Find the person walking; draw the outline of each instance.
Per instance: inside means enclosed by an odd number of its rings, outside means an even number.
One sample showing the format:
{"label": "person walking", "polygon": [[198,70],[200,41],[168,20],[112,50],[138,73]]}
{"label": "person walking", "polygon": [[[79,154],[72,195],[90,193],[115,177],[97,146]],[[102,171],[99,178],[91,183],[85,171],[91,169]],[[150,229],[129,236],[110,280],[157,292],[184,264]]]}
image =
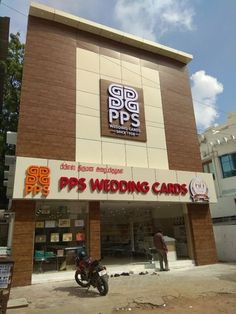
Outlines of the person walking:
{"label": "person walking", "polygon": [[[167,256],[168,251],[166,243],[164,239],[162,230],[159,230],[155,233],[154,238],[154,244],[157,251],[157,253],[160,265],[160,271],[169,271],[168,257]],[[164,260],[165,268],[164,267],[163,262]]]}

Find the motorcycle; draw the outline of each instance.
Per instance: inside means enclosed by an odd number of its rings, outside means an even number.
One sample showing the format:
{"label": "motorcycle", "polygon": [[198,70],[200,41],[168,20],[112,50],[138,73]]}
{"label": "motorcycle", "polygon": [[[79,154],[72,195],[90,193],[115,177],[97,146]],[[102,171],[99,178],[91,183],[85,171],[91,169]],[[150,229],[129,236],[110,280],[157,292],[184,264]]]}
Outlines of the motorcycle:
{"label": "motorcycle", "polygon": [[85,287],[89,288],[91,286],[98,289],[99,293],[101,296],[105,296],[108,292],[108,277],[109,279],[106,269],[106,267],[101,264],[99,260],[92,260],[90,256],[89,258],[87,255],[84,251],[81,251],[76,257],[75,263],[76,262],[75,280],[80,287]]}

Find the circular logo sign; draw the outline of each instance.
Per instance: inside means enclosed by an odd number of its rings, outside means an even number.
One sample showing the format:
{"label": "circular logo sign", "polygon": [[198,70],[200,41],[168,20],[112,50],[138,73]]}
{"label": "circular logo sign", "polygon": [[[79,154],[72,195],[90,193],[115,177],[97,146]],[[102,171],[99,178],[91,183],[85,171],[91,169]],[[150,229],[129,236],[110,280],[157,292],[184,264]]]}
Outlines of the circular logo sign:
{"label": "circular logo sign", "polygon": [[193,202],[197,202],[204,201],[209,202],[208,189],[207,185],[204,180],[203,181],[200,177],[196,177],[191,180],[189,188],[191,195],[192,200]]}

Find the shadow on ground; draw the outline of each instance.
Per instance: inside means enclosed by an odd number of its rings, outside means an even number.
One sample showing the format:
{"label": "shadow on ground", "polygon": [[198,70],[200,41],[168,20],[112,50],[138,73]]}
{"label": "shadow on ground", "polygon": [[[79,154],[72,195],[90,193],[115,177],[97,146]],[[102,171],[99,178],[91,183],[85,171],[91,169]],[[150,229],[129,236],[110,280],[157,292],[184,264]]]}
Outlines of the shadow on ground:
{"label": "shadow on ground", "polygon": [[98,291],[97,291],[93,288],[87,289],[89,288],[85,288],[72,286],[70,287],[59,287],[54,289],[54,291],[57,291],[64,292],[68,293],[68,296],[74,296],[84,298],[90,298],[101,297]]}
{"label": "shadow on ground", "polygon": [[223,275],[218,276],[219,279],[221,280],[225,280],[231,282],[236,282],[236,271],[235,274],[231,274]]}

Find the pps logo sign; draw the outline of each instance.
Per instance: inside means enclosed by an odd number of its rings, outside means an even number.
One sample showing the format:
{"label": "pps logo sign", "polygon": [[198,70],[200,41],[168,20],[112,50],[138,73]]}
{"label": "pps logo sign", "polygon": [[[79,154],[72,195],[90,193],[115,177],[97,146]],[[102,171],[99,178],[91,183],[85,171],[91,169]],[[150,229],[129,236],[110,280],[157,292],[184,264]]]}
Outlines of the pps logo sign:
{"label": "pps logo sign", "polygon": [[44,166],[35,166],[33,165],[28,167],[26,171],[25,186],[25,195],[32,193],[33,197],[34,196],[40,192],[42,196],[46,196],[49,194],[50,188],[49,190],[50,184],[50,170],[48,167]]}
{"label": "pps logo sign", "polygon": [[[131,140],[146,141],[146,133],[143,102],[142,91],[141,89],[115,83],[108,82],[110,81],[101,80],[101,114],[102,136],[109,136],[123,138]],[[106,98],[102,95],[106,94]]]}
{"label": "pps logo sign", "polygon": [[140,132],[139,109],[139,105],[137,101],[138,99],[138,94],[136,90],[130,87],[123,86],[119,85],[112,84],[108,87],[109,95],[108,99],[109,107],[109,122],[112,126],[114,120],[119,119],[120,126],[123,126],[125,122],[130,121],[130,123],[133,128],[134,132]]}

